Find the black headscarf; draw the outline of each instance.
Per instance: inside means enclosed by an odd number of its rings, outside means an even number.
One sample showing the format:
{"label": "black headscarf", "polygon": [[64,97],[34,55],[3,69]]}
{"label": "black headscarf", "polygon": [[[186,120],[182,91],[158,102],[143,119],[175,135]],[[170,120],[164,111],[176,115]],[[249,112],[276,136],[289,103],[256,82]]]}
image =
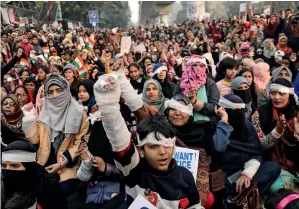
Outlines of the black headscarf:
{"label": "black headscarf", "polygon": [[[198,121],[194,122],[194,120],[192,116],[191,116],[186,124],[182,126],[173,126],[176,131],[176,135],[186,146],[190,147],[199,148],[203,148],[211,158],[212,159],[211,163],[211,170],[216,171],[219,167],[217,160],[219,156],[214,152],[212,152],[213,144],[213,136],[216,130],[216,124],[210,121]],[[175,99],[177,101],[183,101],[186,105],[191,104],[191,102],[188,97],[182,94],[177,94],[171,99]],[[169,108],[167,108],[164,112],[167,118],[169,114]]]}
{"label": "black headscarf", "polygon": [[[36,187],[37,187],[38,171],[38,166],[36,162],[32,162],[21,162],[23,166],[27,169],[23,171],[15,170],[2,169],[2,176],[4,184],[6,198],[10,198],[14,193],[22,192],[27,193],[35,191]],[[35,147],[29,143],[25,141],[14,141],[7,146],[3,149],[3,153],[7,152],[8,151],[23,151],[35,153],[36,151]]]}
{"label": "black headscarf", "polygon": [[[229,138],[230,140],[228,147],[232,148],[232,149],[240,151],[244,153],[252,154],[257,155],[261,155],[263,152],[257,133],[255,129],[251,123],[245,118],[245,108],[243,109],[231,109],[227,108],[225,109],[228,114],[228,123],[232,126],[234,130],[231,134]],[[231,94],[233,95],[228,95],[224,96],[224,98],[234,103],[244,103],[242,99],[239,96]]]}
{"label": "black headscarf", "polygon": [[88,93],[90,97],[88,101],[83,102],[84,107],[85,106],[89,106],[88,105],[91,99],[94,95],[93,87],[94,83],[93,81],[89,80],[82,80],[78,86],[78,91],[79,93],[79,88],[81,85],[84,86],[84,87]]}
{"label": "black headscarf", "polygon": [[[228,114],[228,122],[234,129],[234,130],[231,134],[230,138],[231,138],[244,142],[248,142],[248,133],[245,122],[245,109],[233,109],[227,108],[225,109]],[[229,95],[225,96],[225,98],[234,103],[244,103],[242,99],[239,96],[235,95]]]}
{"label": "black headscarf", "polygon": [[[106,134],[105,130],[103,126],[102,121],[98,121],[94,123],[94,124],[91,128],[91,132],[90,137],[88,143],[88,148],[90,152],[93,156],[97,156],[103,158],[104,162],[112,165],[115,165],[113,158],[113,154],[112,147]],[[93,169],[96,174],[98,172],[97,169]],[[92,176],[98,176],[97,174],[95,175]]]}

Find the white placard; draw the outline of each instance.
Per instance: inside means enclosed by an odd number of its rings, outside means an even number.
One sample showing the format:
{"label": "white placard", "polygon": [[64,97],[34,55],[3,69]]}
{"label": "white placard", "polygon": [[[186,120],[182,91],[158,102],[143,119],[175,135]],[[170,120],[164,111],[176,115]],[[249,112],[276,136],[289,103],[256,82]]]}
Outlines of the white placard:
{"label": "white placard", "polygon": [[188,2],[187,5],[187,18],[190,19],[194,19],[198,18],[198,3],[196,2]]}
{"label": "white placard", "polygon": [[247,10],[247,3],[241,3],[240,6],[240,12],[246,12]]}
{"label": "white placard", "polygon": [[206,11],[203,15],[203,19],[207,21],[210,20],[210,13],[206,13]]}
{"label": "white placard", "polygon": [[270,15],[271,13],[271,5],[266,5],[268,6],[264,6],[263,13],[266,15]]}
{"label": "white placard", "polygon": [[73,23],[72,22],[68,22],[68,28],[70,29],[74,29]]}
{"label": "white placard", "polygon": [[95,27],[96,27],[96,22],[92,22],[92,26]]}
{"label": "white placard", "polygon": [[0,10],[1,8],[1,13],[4,21],[5,21],[6,24],[10,24],[9,16],[8,13],[8,9],[6,8],[1,7]]}
{"label": "white placard", "polygon": [[146,52],[146,48],[144,44],[142,43],[138,45],[137,45],[135,49],[136,49],[136,51],[142,52]]}
{"label": "white placard", "polygon": [[139,194],[133,202],[128,209],[159,209],[153,205],[146,199],[141,195]]}
{"label": "white placard", "polygon": [[128,53],[129,53],[131,46],[132,40],[131,42],[131,37],[129,36],[125,36],[121,38],[121,54]]}
{"label": "white placard", "polygon": [[176,161],[178,166],[181,166],[187,168],[192,174],[195,180],[196,181],[198,166],[199,156],[199,152],[200,151],[191,149],[180,147],[176,147],[175,150],[173,157]]}

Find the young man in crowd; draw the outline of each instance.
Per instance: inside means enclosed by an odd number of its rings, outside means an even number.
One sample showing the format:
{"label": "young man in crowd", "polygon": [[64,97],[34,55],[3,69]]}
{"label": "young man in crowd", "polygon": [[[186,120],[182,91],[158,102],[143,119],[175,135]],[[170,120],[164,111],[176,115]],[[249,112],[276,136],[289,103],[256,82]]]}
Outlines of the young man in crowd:
{"label": "young man in crowd", "polygon": [[[114,152],[114,158],[117,166],[122,172],[125,178],[126,188],[129,203],[139,195],[145,196],[150,202],[158,208],[192,208],[203,209],[199,200],[199,195],[191,172],[181,166],[177,166],[175,161],[172,157],[174,152],[176,136],[175,138],[175,132],[164,116],[151,116],[141,121],[137,128],[139,153],[131,139],[131,134],[128,130],[125,122],[119,110],[119,99],[122,94],[133,112],[143,107],[142,100],[133,89],[123,75],[117,77],[102,75],[94,86],[95,98],[102,115],[102,122]],[[111,89],[111,91],[105,91],[105,89]]]}

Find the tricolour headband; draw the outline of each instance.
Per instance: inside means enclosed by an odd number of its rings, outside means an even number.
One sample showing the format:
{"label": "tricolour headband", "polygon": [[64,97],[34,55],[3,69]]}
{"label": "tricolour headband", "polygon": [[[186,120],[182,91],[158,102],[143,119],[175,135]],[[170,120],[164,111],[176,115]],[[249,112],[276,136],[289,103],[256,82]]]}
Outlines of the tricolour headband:
{"label": "tricolour headband", "polygon": [[36,162],[36,152],[29,152],[21,150],[10,150],[2,153],[2,162],[6,161],[17,162]]}
{"label": "tricolour headband", "polygon": [[275,84],[271,84],[270,86],[270,90],[279,91],[277,92],[283,93],[294,94],[294,88],[290,88],[279,84],[273,83]]}
{"label": "tricolour headband", "polygon": [[[174,147],[175,145],[176,137],[170,138],[165,137],[164,135],[158,132],[157,131],[156,136],[154,132],[151,132],[141,141],[138,134],[137,133],[138,146],[141,147],[147,144],[156,145],[160,145],[164,147]],[[159,141],[156,137],[157,134],[160,140]]]}
{"label": "tricolour headband", "polygon": [[299,199],[299,194],[292,194],[290,195],[289,195],[282,199],[278,205],[277,205],[276,209],[283,209],[291,202],[296,199]]}
{"label": "tricolour headband", "polygon": [[180,103],[174,99],[169,100],[165,101],[164,106],[165,109],[170,108],[178,110],[187,114],[191,116],[193,115],[193,108],[192,104],[186,105],[184,105]]}

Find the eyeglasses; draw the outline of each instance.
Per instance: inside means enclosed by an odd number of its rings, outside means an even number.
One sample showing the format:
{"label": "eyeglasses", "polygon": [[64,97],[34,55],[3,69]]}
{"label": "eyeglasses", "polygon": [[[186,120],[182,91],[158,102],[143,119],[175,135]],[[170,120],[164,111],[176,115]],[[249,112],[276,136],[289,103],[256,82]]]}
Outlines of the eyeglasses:
{"label": "eyeglasses", "polygon": [[26,93],[22,93],[20,94],[16,94],[16,97],[19,97],[17,98],[22,97],[27,97],[27,94]]}
{"label": "eyeglasses", "polygon": [[2,103],[3,107],[4,106],[16,107],[18,105],[16,103],[12,102],[6,102],[8,101]]}

